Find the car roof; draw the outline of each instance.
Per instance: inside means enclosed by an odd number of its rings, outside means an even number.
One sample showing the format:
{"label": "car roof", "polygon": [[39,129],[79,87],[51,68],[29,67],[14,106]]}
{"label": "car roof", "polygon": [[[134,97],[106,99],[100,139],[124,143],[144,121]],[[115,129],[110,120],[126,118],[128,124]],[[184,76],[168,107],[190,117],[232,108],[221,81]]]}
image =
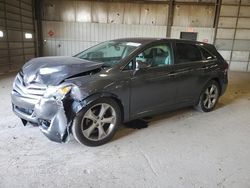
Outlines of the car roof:
{"label": "car roof", "polygon": [[180,39],[164,38],[154,38],[144,37],[146,38],[142,37],[137,37],[139,38],[125,38],[115,39],[111,41],[122,42],[133,42],[137,43],[146,44],[153,42],[160,41],[170,41],[181,42],[188,43],[199,44],[210,45],[207,43],[196,41]]}

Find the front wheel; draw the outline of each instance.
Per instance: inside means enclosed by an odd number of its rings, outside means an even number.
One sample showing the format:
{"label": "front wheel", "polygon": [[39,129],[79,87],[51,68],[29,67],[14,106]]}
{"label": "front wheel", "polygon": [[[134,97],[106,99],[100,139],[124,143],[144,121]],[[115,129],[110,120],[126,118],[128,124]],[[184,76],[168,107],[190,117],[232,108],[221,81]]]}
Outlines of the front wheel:
{"label": "front wheel", "polygon": [[209,112],[213,110],[217,103],[219,98],[219,92],[220,92],[218,83],[216,81],[212,80],[206,85],[203,91],[202,91],[200,96],[198,105],[195,107],[200,111],[205,112]]}
{"label": "front wheel", "polygon": [[80,143],[89,146],[98,146],[106,143],[111,140],[115,133],[118,127],[121,122],[121,114],[119,106],[114,100],[107,98],[101,98],[89,104],[86,108],[79,112],[79,113],[75,118],[72,127],[72,132],[75,139]]}

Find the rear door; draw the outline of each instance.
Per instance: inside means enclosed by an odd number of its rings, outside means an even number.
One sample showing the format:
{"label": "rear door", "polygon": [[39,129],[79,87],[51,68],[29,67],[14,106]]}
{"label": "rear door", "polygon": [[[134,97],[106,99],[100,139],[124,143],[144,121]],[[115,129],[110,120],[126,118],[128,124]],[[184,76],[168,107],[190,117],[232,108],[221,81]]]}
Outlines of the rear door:
{"label": "rear door", "polygon": [[193,103],[197,98],[198,95],[199,97],[200,89],[204,82],[204,71],[206,68],[206,63],[203,58],[202,54],[199,48],[195,43],[177,42],[176,42],[174,46],[175,56],[175,69],[176,79],[177,89],[177,93],[176,97],[177,103]]}

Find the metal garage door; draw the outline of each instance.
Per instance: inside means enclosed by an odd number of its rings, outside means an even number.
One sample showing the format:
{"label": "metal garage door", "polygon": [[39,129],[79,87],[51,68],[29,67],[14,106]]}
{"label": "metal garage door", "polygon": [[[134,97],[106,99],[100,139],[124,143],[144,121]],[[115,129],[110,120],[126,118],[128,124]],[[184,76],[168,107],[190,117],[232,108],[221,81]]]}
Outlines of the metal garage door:
{"label": "metal garage door", "polygon": [[26,61],[34,57],[35,55],[34,24],[33,17],[32,0],[1,0],[0,3],[0,74],[6,72],[15,71],[19,69],[24,63]]}

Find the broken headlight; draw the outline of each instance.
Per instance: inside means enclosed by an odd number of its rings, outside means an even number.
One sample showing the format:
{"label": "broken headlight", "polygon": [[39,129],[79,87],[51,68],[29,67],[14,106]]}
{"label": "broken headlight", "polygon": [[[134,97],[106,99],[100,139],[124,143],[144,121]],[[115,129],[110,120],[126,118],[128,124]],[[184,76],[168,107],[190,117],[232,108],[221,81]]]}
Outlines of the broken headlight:
{"label": "broken headlight", "polygon": [[52,97],[56,99],[63,99],[71,90],[73,86],[71,85],[65,85],[61,86],[48,86],[48,87],[44,95],[45,98],[48,98]]}

